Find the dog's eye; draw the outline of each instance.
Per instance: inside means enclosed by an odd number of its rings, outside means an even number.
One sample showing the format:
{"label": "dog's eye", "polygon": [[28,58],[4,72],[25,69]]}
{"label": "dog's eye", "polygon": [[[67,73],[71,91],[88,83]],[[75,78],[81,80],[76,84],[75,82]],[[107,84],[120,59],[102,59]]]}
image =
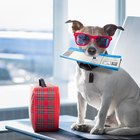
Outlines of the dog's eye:
{"label": "dog's eye", "polygon": [[83,45],[88,43],[90,39],[90,37],[86,35],[82,34],[78,34],[80,35],[77,35],[77,40],[76,40],[78,44],[83,44]]}
{"label": "dog's eye", "polygon": [[96,37],[96,42],[98,46],[102,47],[106,47],[107,46],[109,42],[108,38],[102,37],[98,37],[97,39]]}
{"label": "dog's eye", "polygon": [[91,38],[88,36],[83,34],[79,34],[77,37],[82,40],[89,40]]}

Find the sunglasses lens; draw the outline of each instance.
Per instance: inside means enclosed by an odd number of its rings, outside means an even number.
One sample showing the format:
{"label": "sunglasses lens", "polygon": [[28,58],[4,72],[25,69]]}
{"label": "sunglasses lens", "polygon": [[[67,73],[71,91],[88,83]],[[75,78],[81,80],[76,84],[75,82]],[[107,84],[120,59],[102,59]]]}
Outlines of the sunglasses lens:
{"label": "sunglasses lens", "polygon": [[79,34],[76,36],[76,40],[75,40],[78,45],[84,45],[88,44],[89,40],[90,42],[90,37],[87,35],[83,34]]}
{"label": "sunglasses lens", "polygon": [[102,48],[104,48],[108,47],[109,43],[109,39],[105,37],[97,37],[96,40],[97,45]]}

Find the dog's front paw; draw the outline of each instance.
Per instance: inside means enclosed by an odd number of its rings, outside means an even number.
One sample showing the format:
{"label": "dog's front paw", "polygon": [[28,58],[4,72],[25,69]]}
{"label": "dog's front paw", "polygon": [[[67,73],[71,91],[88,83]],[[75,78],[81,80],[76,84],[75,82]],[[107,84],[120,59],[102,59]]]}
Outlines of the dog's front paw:
{"label": "dog's front paw", "polygon": [[79,125],[76,121],[76,123],[74,123],[71,125],[71,129],[74,130],[78,130],[80,123]]}
{"label": "dog's front paw", "polygon": [[103,134],[104,133],[104,129],[102,128],[95,127],[91,129],[90,134]]}
{"label": "dog's front paw", "polygon": [[89,133],[93,127],[92,125],[86,124],[82,124],[74,123],[71,125],[71,129],[74,130],[84,132],[88,132]]}

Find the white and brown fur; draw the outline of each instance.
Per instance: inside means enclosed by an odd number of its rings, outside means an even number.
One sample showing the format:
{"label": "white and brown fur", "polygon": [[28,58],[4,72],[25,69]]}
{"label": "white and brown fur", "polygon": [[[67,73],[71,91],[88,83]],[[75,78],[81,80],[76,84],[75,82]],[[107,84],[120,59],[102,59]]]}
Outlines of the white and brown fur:
{"label": "white and brown fur", "polygon": [[[99,67],[96,68],[91,71],[89,71],[82,69],[77,65],[76,75],[77,95],[78,100],[77,104],[78,116],[77,122],[71,126],[73,130],[90,132],[92,134],[99,134],[122,135],[133,135],[140,134],[140,89],[136,83],[126,71],[121,68],[117,71],[115,71]],[[72,28],[73,32],[80,32],[88,34],[95,36],[100,35],[113,36],[117,29],[123,30],[123,28],[119,26],[112,24],[108,24],[103,27],[89,26],[84,26],[81,22],[74,20],[70,20],[65,23],[72,23]],[[86,111],[87,104],[88,104],[94,107],[98,110],[97,116],[95,118],[95,125],[90,125],[85,123],[85,119]],[[103,53],[107,50],[97,47],[93,40],[88,45],[83,47],[76,46],[84,50],[86,54],[90,53],[89,48],[95,48],[96,52],[92,55],[95,57],[101,53]],[[94,78],[94,82],[89,84],[89,73],[93,72]],[[106,122],[111,127],[105,127]]]}

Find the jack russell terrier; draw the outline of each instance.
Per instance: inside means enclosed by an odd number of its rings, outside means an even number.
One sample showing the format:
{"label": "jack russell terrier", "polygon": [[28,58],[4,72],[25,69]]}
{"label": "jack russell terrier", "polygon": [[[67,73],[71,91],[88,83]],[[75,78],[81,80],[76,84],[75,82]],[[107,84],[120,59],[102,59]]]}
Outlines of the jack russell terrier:
{"label": "jack russell terrier", "polygon": [[[135,135],[140,134],[140,89],[136,83],[126,71],[121,68],[117,71],[111,70],[82,63],[78,63],[77,67],[76,76],[77,91],[78,103],[77,101],[78,118],[77,122],[71,126],[73,130],[89,132],[92,134],[98,134],[121,135]],[[83,50],[87,56],[88,55],[95,57],[102,53],[107,53],[106,49],[109,45],[110,42],[117,29],[124,30],[122,27],[112,24],[108,24],[103,27],[91,26],[84,26],[81,22],[74,20],[69,20],[65,23],[72,23],[72,28],[77,46],[77,47]],[[87,124],[85,122],[85,117],[87,104],[94,107],[98,110],[97,116],[95,118],[95,125]],[[110,127],[105,127],[107,123]]]}

